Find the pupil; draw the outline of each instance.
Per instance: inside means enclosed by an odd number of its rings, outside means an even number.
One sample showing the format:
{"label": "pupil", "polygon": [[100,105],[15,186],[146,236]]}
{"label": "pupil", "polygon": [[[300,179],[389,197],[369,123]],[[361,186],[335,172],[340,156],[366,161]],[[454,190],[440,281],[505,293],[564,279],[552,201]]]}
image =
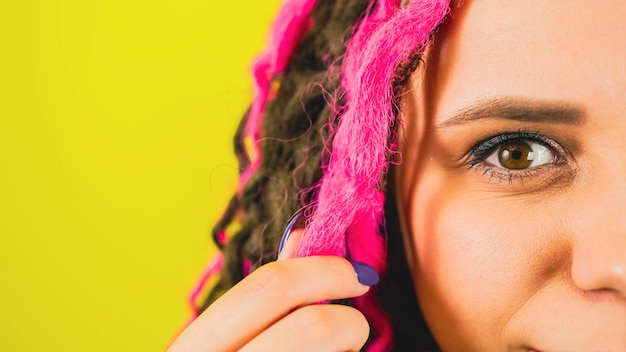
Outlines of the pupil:
{"label": "pupil", "polygon": [[533,161],[528,159],[530,151],[532,153],[532,148],[526,141],[520,140],[514,140],[501,146],[499,153],[499,161],[502,166],[503,167],[510,170],[520,170],[530,168],[533,162]]}

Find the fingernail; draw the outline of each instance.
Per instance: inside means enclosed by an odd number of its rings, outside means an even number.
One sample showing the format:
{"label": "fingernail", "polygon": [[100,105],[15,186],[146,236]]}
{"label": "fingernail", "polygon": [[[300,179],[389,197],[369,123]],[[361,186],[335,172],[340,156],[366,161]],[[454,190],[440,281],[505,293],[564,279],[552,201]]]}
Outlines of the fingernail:
{"label": "fingernail", "polygon": [[351,263],[356,273],[358,281],[362,284],[368,286],[372,286],[377,284],[380,278],[378,272],[374,268],[367,264],[360,262],[355,261]]}
{"label": "fingernail", "polygon": [[288,224],[283,234],[279,245],[278,253],[279,255],[282,251],[285,244],[288,239],[292,229],[295,224],[298,220],[298,219],[304,215],[301,212],[296,214]]}

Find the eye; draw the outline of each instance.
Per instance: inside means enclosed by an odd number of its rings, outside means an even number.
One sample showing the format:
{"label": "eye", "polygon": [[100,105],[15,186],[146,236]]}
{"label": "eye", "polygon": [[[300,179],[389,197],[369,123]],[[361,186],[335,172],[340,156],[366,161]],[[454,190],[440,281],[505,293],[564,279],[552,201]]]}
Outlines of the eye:
{"label": "eye", "polygon": [[494,166],[510,170],[523,170],[554,162],[557,160],[556,155],[547,147],[542,144],[535,141],[523,139],[514,139],[505,141],[494,147],[493,151],[483,161]]}
{"label": "eye", "polygon": [[571,153],[557,141],[540,133],[522,130],[515,132],[508,132],[498,133],[475,144],[469,152],[465,163],[468,169],[475,169],[477,173],[490,181],[497,180],[508,180],[510,185],[517,179],[527,189],[534,189],[531,183],[525,181],[533,180],[538,187],[542,184],[549,184],[548,180],[554,180],[565,173],[573,170],[569,165],[569,161],[573,158]]}

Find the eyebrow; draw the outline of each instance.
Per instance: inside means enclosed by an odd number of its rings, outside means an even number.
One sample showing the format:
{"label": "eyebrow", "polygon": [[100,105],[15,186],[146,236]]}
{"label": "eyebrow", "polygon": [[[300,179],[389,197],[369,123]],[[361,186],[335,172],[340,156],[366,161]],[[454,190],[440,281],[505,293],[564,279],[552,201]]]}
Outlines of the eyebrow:
{"label": "eyebrow", "polygon": [[515,97],[499,97],[479,101],[454,113],[437,127],[439,128],[453,126],[467,123],[486,118],[493,119],[501,119],[525,122],[531,122],[561,124],[576,125],[581,125],[585,123],[586,119],[586,113],[584,108],[571,102],[561,101],[546,101]]}

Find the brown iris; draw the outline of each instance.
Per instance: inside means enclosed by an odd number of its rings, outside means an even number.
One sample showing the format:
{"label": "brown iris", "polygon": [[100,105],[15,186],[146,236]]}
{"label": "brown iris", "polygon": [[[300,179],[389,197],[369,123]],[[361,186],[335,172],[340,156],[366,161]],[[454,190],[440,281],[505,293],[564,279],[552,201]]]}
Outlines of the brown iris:
{"label": "brown iris", "polygon": [[[529,168],[533,161],[534,157],[533,151],[530,145],[523,141],[511,141],[501,146],[498,155],[499,161],[504,168],[516,170]],[[529,158],[529,153],[531,157]]]}

